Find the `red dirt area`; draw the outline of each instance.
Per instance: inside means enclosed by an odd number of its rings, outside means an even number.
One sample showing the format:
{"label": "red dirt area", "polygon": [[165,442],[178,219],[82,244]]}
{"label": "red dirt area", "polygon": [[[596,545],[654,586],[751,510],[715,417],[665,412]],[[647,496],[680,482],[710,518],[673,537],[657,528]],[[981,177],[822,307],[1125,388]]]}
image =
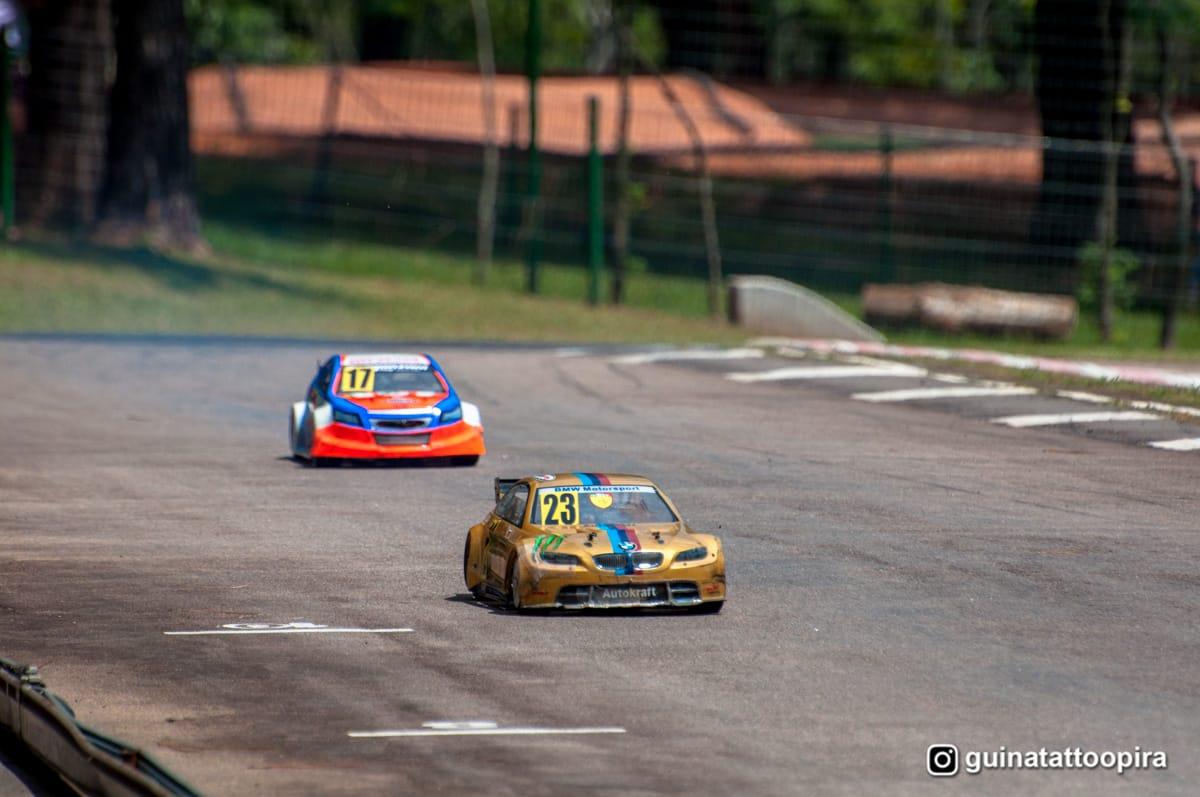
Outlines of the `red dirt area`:
{"label": "red dirt area", "polygon": [[[482,144],[486,134],[482,103],[482,82],[477,74],[453,70],[436,70],[391,65],[344,67],[336,84],[330,67],[243,67],[230,72],[220,67],[201,67],[189,75],[190,105],[194,131],[201,138],[222,134],[253,134],[308,136],[335,134]],[[804,147],[810,137],[750,95],[717,83],[707,84],[690,77],[668,76],[667,81],[691,115],[707,148]],[[600,147],[606,152],[615,151],[617,124],[617,80],[610,77],[546,77],[540,84],[539,139],[544,150],[564,154],[581,154],[587,151],[587,97],[600,98]],[[631,79],[631,145],[638,154],[657,154],[689,150],[692,144],[654,77],[638,76]],[[525,145],[528,133],[525,110],[527,91],[524,77],[503,74],[496,79],[496,137],[500,146]],[[331,88],[336,88],[336,101],[331,101]]]}
{"label": "red dirt area", "polygon": [[[1035,185],[1041,178],[1039,125],[1032,99],[1021,97],[960,99],[920,91],[802,86],[783,88],[724,84],[688,75],[669,75],[666,80],[697,126],[714,174],[730,177],[796,179],[863,177],[883,174],[885,160],[875,148],[883,124],[900,126],[895,135],[908,139],[890,158],[894,178]],[[193,145],[202,154],[285,156],[294,145],[331,135],[358,139],[360,147],[417,141],[479,146],[487,139],[479,74],[449,65],[387,64],[341,67],[200,67],[189,76]],[[547,153],[582,155],[587,149],[587,98],[594,95],[600,99],[600,148],[607,154],[616,150],[618,84],[615,77],[544,77],[539,94],[539,139]],[[692,142],[656,77],[638,75],[631,79],[631,149],[640,156],[656,156],[679,169],[693,170]],[[526,146],[526,79],[516,74],[497,76],[495,135],[499,146]],[[1135,122],[1136,168],[1140,174],[1172,180],[1174,172],[1156,118],[1140,118]],[[1189,113],[1178,118],[1176,128],[1191,156],[1200,158],[1200,114]],[[845,134],[857,141],[856,152],[816,147],[818,133],[828,133],[831,120],[839,120]]]}

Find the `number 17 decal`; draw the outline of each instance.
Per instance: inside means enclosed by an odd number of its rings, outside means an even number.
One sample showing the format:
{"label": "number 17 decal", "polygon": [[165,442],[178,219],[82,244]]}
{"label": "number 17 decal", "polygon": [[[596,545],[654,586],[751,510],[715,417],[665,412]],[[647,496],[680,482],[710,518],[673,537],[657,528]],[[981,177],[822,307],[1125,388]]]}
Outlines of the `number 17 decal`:
{"label": "number 17 decal", "polygon": [[350,367],[342,370],[340,386],[341,392],[373,392],[373,386],[376,369],[368,367]]}

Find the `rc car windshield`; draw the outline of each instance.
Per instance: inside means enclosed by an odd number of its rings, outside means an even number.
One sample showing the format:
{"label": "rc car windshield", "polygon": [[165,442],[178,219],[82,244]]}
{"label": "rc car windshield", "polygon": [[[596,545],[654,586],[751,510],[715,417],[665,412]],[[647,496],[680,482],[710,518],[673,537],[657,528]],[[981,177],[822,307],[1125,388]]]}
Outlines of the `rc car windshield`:
{"label": "rc car windshield", "polygon": [[654,487],[643,485],[568,486],[539,487],[530,522],[535,525],[549,526],[562,525],[636,524],[673,523],[678,519]]}
{"label": "rc car windshield", "polygon": [[437,394],[445,392],[445,388],[434,372],[427,368],[420,369],[372,366],[354,366],[342,368],[338,389],[338,394],[387,393],[420,393]]}

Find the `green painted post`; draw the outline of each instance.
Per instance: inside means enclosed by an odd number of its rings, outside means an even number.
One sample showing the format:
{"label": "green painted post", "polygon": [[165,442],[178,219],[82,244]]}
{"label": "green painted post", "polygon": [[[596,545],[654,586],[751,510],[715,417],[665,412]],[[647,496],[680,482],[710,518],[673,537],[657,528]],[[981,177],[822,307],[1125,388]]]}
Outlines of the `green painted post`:
{"label": "green painted post", "polygon": [[529,235],[527,259],[528,292],[536,294],[539,289],[539,277],[538,272],[542,246],[541,223],[541,161],[538,143],[537,85],[540,74],[541,23],[540,0],[529,0],[526,45],[526,69],[528,81],[528,109],[529,129],[528,152],[528,182],[527,197],[529,217]]}
{"label": "green painted post", "polygon": [[604,233],[603,204],[603,166],[598,143],[598,98],[590,95],[588,103],[589,145],[587,164],[588,186],[588,243],[589,283],[588,300],[591,305],[597,305],[600,300],[600,289],[601,273],[604,257],[603,237]]}
{"label": "green painted post", "polygon": [[10,49],[1,30],[0,32],[0,212],[3,216],[0,232],[7,239],[13,227],[15,203],[15,185],[13,139],[9,109],[11,93],[10,68]]}

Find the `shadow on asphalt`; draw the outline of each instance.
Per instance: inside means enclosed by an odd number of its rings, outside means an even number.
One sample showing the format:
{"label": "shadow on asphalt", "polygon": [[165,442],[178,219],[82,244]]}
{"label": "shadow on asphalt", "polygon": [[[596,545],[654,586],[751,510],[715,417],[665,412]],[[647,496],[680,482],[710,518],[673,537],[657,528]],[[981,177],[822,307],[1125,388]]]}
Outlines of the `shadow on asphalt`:
{"label": "shadow on asphalt", "polygon": [[454,457],[437,457],[403,460],[361,460],[331,459],[315,463],[300,458],[283,455],[276,458],[277,461],[290,462],[300,469],[312,468],[384,469],[404,470],[409,469],[459,469],[473,467],[478,463],[456,462]]}

